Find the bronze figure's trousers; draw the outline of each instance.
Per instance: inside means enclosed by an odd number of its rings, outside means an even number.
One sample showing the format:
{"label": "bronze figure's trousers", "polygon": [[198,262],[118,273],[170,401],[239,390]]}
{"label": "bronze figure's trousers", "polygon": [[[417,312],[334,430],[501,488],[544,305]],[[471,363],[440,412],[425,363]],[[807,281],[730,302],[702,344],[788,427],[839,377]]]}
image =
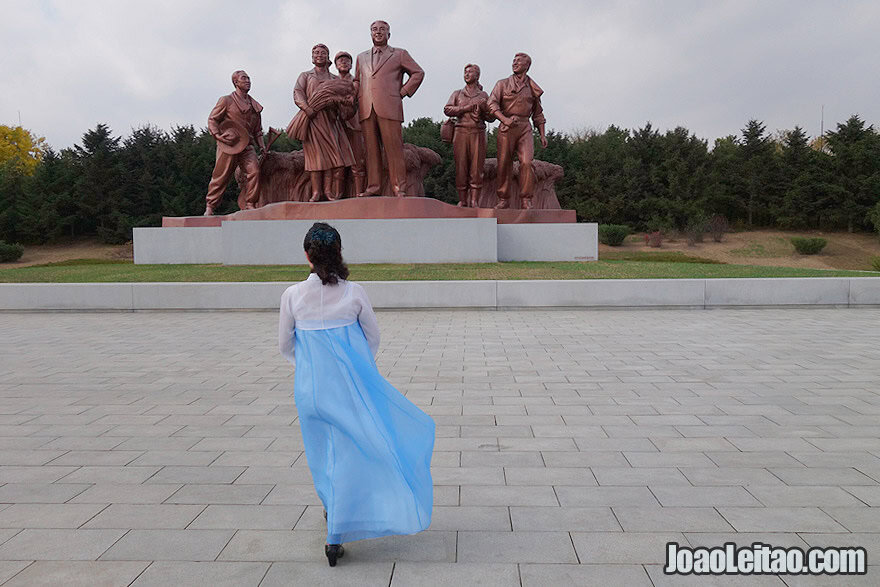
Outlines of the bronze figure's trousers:
{"label": "bronze figure's trousers", "polygon": [[354,159],[354,163],[351,167],[354,184],[354,193],[351,195],[357,195],[364,192],[366,175],[365,160],[365,151],[363,134],[361,130],[357,130],[346,127],[345,131],[348,137]]}
{"label": "bronze figure's trousers", "polygon": [[362,132],[346,127],[345,131],[349,139],[351,146],[354,159],[354,165],[352,165],[352,172],[355,177],[365,175],[365,166],[364,141]]}
{"label": "bronze figure's trousers", "polygon": [[237,167],[241,167],[245,178],[245,198],[248,203],[256,205],[259,198],[259,185],[260,167],[258,158],[253,147],[248,145],[241,153],[234,155],[223,153],[218,149],[216,153],[216,160],[206,199],[207,206],[213,209],[219,204],[228,183]]}
{"label": "bronze figure's trousers", "polygon": [[370,116],[361,122],[366,149],[367,185],[365,192],[371,194],[380,194],[382,182],[382,149],[383,145],[388,165],[390,184],[393,196],[401,196],[406,195],[406,170],[403,149],[401,121],[382,118],[376,115],[375,110],[371,110]]}
{"label": "bronze figure's trousers", "polygon": [[520,195],[521,199],[528,199],[532,198],[535,186],[535,177],[532,164],[534,152],[534,142],[531,124],[527,121],[522,121],[509,127],[507,131],[499,131],[497,139],[498,167],[498,181],[497,196],[499,200],[507,200],[510,196],[510,188],[512,180],[512,171],[513,155],[515,151],[520,163],[519,177]]}
{"label": "bronze figure's trousers", "polygon": [[485,129],[457,126],[453,141],[453,152],[455,167],[455,179],[456,189],[460,191],[470,189],[481,190],[483,183],[483,175],[487,141]]}

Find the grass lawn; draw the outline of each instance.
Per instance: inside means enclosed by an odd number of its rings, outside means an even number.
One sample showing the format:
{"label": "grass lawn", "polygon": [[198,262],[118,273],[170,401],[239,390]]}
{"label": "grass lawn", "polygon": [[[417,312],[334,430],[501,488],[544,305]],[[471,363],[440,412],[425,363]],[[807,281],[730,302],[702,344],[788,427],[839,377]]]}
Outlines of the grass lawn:
{"label": "grass lawn", "polygon": [[[633,252],[606,254],[598,262],[524,262],[457,264],[372,264],[350,265],[352,281],[438,280],[484,280],[693,278],[811,277],[880,276],[878,272],[809,269],[725,264],[676,252],[646,253]],[[130,262],[89,259],[81,259],[19,268],[10,265],[0,268],[0,282],[11,283],[61,282],[66,283],[109,282],[151,282],[278,281],[291,282],[306,279],[309,270],[306,265],[280,266],[169,265],[135,265]]]}

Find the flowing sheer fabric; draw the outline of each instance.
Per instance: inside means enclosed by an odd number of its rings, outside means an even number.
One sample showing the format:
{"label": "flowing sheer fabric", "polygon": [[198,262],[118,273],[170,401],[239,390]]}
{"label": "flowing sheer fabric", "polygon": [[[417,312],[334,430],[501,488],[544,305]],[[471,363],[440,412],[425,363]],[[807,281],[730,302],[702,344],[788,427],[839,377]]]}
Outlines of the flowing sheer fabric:
{"label": "flowing sheer fabric", "polygon": [[410,402],[381,376],[373,359],[379,340],[376,319],[365,293],[359,285],[342,280],[335,286],[325,286],[314,274],[306,281],[292,286],[283,294],[279,332],[279,344],[282,354],[295,362],[294,394],[308,462],[316,489],[328,513],[328,543],[334,544],[394,534],[409,534],[425,530],[430,524],[433,498],[430,462],[433,449],[435,426],[433,420]]}

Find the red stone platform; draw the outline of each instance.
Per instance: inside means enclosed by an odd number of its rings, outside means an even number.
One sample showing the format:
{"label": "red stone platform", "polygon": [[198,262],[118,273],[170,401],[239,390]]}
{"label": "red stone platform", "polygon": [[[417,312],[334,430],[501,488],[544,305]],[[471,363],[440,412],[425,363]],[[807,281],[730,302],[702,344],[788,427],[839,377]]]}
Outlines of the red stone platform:
{"label": "red stone platform", "polygon": [[371,197],[367,198],[350,198],[332,202],[309,203],[305,202],[281,202],[270,204],[254,210],[244,210],[228,215],[209,216],[163,217],[162,227],[218,227],[225,221],[258,220],[309,220],[364,219],[464,218],[496,218],[499,224],[546,223],[576,223],[576,213],[572,210],[550,209],[516,210],[512,209],[500,210],[489,208],[462,208],[442,202],[434,198],[418,197],[397,198],[391,197]]}

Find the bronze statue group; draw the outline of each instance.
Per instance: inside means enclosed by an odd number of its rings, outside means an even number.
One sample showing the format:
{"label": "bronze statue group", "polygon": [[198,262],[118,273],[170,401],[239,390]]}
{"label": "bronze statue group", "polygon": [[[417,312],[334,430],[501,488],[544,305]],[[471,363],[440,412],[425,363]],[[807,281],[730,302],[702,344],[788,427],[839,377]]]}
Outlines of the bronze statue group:
{"label": "bronze statue group", "polygon": [[[379,325],[364,289],[347,280],[349,272],[342,258],[342,239],[337,229],[319,221],[305,235],[303,248],[312,272],[308,279],[287,289],[280,300],[279,347],[283,357],[295,364],[294,396],[309,469],[323,508],[328,531],[324,552],[331,567],[346,553],[342,543],[363,539],[420,532],[430,526],[433,503],[433,486],[430,470],[435,434],[435,422],[382,377],[374,360],[379,347]],[[408,195],[402,136],[403,97],[415,94],[425,74],[406,50],[389,46],[390,28],[383,20],[370,26],[373,48],[358,55],[351,74],[352,56],[342,51],[333,58],[339,75],[330,74],[330,49],[322,43],[312,47],[313,68],[299,75],[292,95],[299,110],[286,130],[289,136],[301,140],[311,191],[310,203],[343,197],[343,174],[351,168],[358,198],[379,195],[384,184],[395,198]],[[513,59],[513,75],[498,82],[489,95],[481,89],[479,67],[469,63],[464,70],[465,87],[453,93],[443,110],[451,119],[443,136],[453,144],[460,207],[477,207],[483,180],[487,121],[499,120],[497,209],[509,208],[513,155],[520,160],[520,198],[523,208],[531,208],[534,186],[532,121],[537,126],[542,144],[546,146],[540,88],[527,74],[532,59],[520,52]],[[255,208],[259,201],[260,161],[256,150],[265,155],[267,147],[261,129],[261,105],[249,96],[250,80],[244,71],[236,71],[232,77],[236,92],[220,98],[209,119],[209,130],[217,141],[217,161],[209,189],[205,214],[212,215],[234,170],[241,167],[247,208]]]}
{"label": "bronze statue group", "polygon": [[[382,20],[371,23],[372,48],[357,55],[352,74],[352,55],[342,50],[332,59],[339,75],[330,72],[330,48],[320,43],[311,48],[313,68],[298,75],[292,98],[299,110],[287,128],[287,136],[302,141],[306,173],[310,174],[311,202],[340,200],[344,195],[346,167],[352,171],[355,197],[378,196],[386,183],[392,196],[408,196],[402,133],[403,97],[412,97],[424,79],[424,71],[405,49],[389,46],[390,26]],[[527,75],[532,59],[525,53],[514,55],[512,76],[498,81],[489,95],[481,88],[479,66],[470,63],[464,67],[465,87],[452,93],[443,111],[449,118],[443,138],[452,143],[456,171],[455,181],[460,207],[478,207],[486,155],[486,122],[499,121],[497,209],[510,208],[514,155],[519,161],[519,192],[522,209],[532,209],[535,183],[533,166],[534,144],[532,122],[538,130],[542,145],[546,148],[545,123],[541,101],[542,89]],[[240,169],[246,210],[259,206],[260,157],[267,152],[261,121],[262,106],[250,95],[250,78],[241,70],[231,74],[235,92],[220,98],[209,116],[208,129],[217,142],[217,158],[206,198],[205,216],[213,215],[236,168]]]}

